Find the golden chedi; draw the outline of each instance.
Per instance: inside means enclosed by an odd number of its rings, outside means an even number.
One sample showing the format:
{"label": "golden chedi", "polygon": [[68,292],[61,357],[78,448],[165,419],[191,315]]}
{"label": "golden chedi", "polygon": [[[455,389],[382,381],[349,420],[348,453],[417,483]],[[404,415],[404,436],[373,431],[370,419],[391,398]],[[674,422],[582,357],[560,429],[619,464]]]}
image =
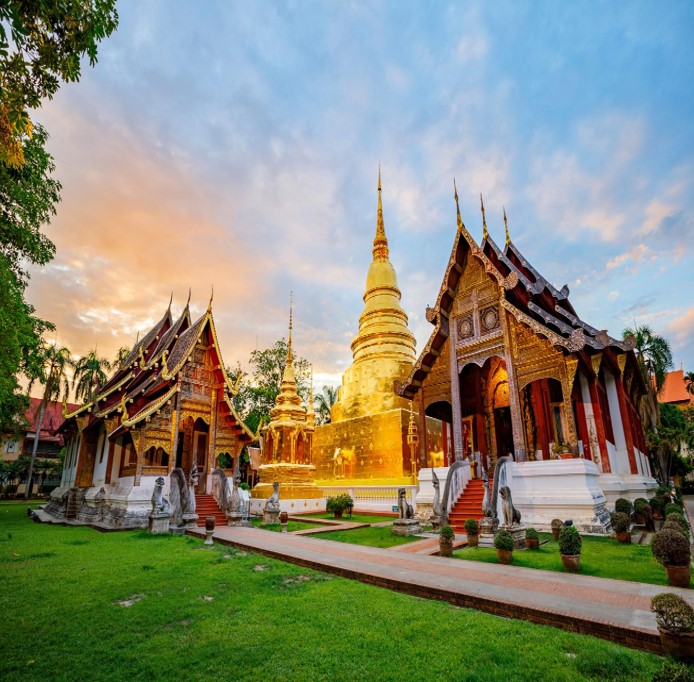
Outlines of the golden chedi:
{"label": "golden chedi", "polygon": [[394,381],[407,378],[415,360],[415,338],[407,326],[408,318],[400,303],[401,293],[398,287],[396,274],[390,259],[383,217],[380,172],[379,168],[376,231],[372,249],[373,258],[367,274],[363,311],[359,319],[359,330],[352,343],[353,363],[344,373],[337,401],[331,411],[331,424],[316,427],[314,438],[314,462],[321,482],[338,484],[350,480],[371,479],[371,483],[390,482],[411,475],[410,456],[406,441],[409,418],[408,401],[394,394]]}
{"label": "golden chedi", "polygon": [[270,422],[262,431],[261,464],[258,471],[260,480],[251,493],[254,498],[267,499],[273,492],[273,482],[278,481],[280,485],[280,500],[297,500],[318,499],[322,497],[322,493],[316,486],[314,479],[316,470],[312,463],[312,442],[314,430],[315,416],[311,405],[308,414],[298,394],[293,365],[292,336],[292,313],[290,307],[290,320],[287,359],[283,374],[280,391],[270,415]]}

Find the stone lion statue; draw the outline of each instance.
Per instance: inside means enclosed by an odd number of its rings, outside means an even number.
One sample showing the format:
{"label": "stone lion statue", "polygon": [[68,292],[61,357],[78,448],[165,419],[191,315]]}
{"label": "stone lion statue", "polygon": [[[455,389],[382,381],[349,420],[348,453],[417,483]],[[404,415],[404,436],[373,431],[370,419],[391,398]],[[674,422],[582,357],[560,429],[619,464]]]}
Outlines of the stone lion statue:
{"label": "stone lion statue", "polygon": [[152,514],[165,514],[169,513],[169,502],[163,495],[163,490],[165,482],[164,478],[160,476],[155,480],[155,484],[151,500],[152,506]]}
{"label": "stone lion statue", "polygon": [[406,499],[406,489],[401,487],[398,491],[398,501],[399,519],[410,519],[414,518],[414,514],[412,506]]}
{"label": "stone lion statue", "polygon": [[491,502],[489,486],[489,481],[488,476],[485,475],[483,482],[484,493],[483,497],[482,506],[483,513],[485,517],[490,517],[490,518],[494,516],[494,511]]}
{"label": "stone lion statue", "polygon": [[511,491],[508,486],[501,486],[499,493],[502,499],[502,509],[505,526],[510,526],[516,524],[520,524],[521,518],[521,513],[513,505]]}
{"label": "stone lion statue", "polygon": [[273,492],[266,502],[264,510],[268,512],[280,512],[280,506],[279,482],[275,481],[273,484]]}

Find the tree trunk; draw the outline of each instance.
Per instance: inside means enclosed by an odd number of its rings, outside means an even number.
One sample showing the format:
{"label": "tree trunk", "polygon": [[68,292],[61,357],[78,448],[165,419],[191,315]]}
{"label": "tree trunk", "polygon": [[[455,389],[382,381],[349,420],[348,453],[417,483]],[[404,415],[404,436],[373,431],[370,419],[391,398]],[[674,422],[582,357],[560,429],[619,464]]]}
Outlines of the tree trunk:
{"label": "tree trunk", "polygon": [[42,400],[40,406],[35,435],[27,480],[25,490],[24,499],[27,501],[31,493],[33,471],[38,448],[40,433],[45,412],[46,403]]}

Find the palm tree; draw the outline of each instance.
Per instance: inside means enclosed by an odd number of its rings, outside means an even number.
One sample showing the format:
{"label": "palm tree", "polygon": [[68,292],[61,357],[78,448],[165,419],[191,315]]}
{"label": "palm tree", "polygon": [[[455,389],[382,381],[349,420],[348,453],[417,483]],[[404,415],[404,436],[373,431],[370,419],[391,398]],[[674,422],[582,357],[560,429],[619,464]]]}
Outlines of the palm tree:
{"label": "palm tree", "polygon": [[73,380],[73,388],[75,388],[75,398],[78,400],[83,399],[84,403],[89,402],[93,397],[98,387],[104,384],[108,378],[105,370],[109,370],[112,366],[107,359],[98,357],[96,349],[94,349],[77,361],[75,365],[75,370]]}
{"label": "palm tree", "polygon": [[[25,492],[25,500],[29,497],[33,473],[39,441],[40,434],[47,404],[52,401],[57,401],[63,397],[67,399],[69,392],[69,382],[66,370],[73,365],[70,352],[66,347],[59,347],[55,343],[50,345],[44,345],[42,352],[42,364],[38,378],[44,386],[44,393],[38,408],[38,413],[36,421],[36,430],[29,467]],[[29,392],[33,383],[33,379],[29,386]]]}
{"label": "palm tree", "polygon": [[656,390],[659,394],[663,387],[667,370],[673,367],[672,353],[669,344],[665,338],[654,333],[650,327],[644,325],[629,329],[624,329],[623,338],[634,337],[635,341],[635,352],[643,373],[646,382],[655,381]]}
{"label": "palm tree", "polygon": [[687,390],[690,394],[694,395],[694,371],[689,372],[685,373],[684,378]]}
{"label": "palm tree", "polygon": [[338,388],[330,386],[323,386],[322,391],[315,397],[317,421],[318,424],[326,424],[331,422],[331,408],[337,401]]}
{"label": "palm tree", "polygon": [[130,353],[130,349],[127,347],[122,347],[118,349],[118,350],[114,359],[111,363],[111,369],[120,369]]}

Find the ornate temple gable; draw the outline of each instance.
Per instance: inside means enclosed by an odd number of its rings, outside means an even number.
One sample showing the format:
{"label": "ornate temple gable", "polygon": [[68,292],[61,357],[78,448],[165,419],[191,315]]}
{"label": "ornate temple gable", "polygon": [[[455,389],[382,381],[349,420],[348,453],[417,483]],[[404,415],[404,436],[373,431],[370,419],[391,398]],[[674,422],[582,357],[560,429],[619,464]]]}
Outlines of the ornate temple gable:
{"label": "ornate temple gable", "polygon": [[559,351],[546,339],[541,337],[533,330],[524,324],[512,319],[511,324],[513,339],[512,356],[516,371],[518,386],[519,390],[531,382],[544,378],[550,378],[562,381],[563,377],[564,357],[563,353]]}
{"label": "ornate temple gable", "polygon": [[172,322],[170,304],[169,307],[160,321],[139,341],[135,345],[122,365],[123,369],[129,368],[141,361],[141,358],[146,356],[154,350],[153,346],[157,343],[162,334],[168,329]]}
{"label": "ornate temple gable", "polygon": [[450,363],[449,340],[448,338],[444,342],[439,354],[434,360],[432,365],[422,381],[421,389],[424,399],[424,404],[425,408],[433,403],[443,401],[450,402]]}
{"label": "ornate temple gable", "polygon": [[156,367],[159,362],[166,351],[168,351],[167,356],[171,351],[179,335],[189,328],[191,324],[190,314],[188,304],[182,313],[173,325],[163,334],[154,350],[148,357],[147,368]]}

